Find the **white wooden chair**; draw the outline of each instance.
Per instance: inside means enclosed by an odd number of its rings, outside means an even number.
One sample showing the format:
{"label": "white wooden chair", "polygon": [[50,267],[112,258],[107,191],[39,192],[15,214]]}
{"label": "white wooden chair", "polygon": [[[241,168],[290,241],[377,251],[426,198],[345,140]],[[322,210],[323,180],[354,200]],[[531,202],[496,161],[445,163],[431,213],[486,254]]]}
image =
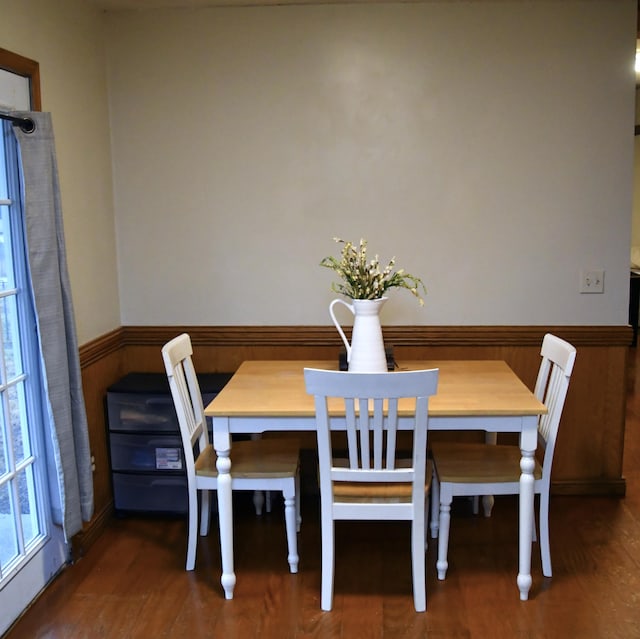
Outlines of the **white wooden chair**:
{"label": "white wooden chair", "polygon": [[[410,520],[412,524],[412,564],[415,611],[424,611],[426,607],[425,564],[425,519],[431,471],[426,468],[429,397],[437,392],[438,370],[380,373],[360,373],[305,369],[304,373],[307,392],[315,396],[321,506],[322,551],[321,608],[327,611],[332,609],[334,582],[334,520]],[[399,417],[399,398],[411,398],[400,403],[402,409],[409,407],[410,416],[402,415],[403,427],[413,431],[411,457],[403,459],[398,458],[396,446]],[[336,431],[342,431],[349,459],[335,457],[332,439],[339,437]],[[342,450],[334,440],[335,451]]]}
{"label": "white wooden chair", "polygon": [[[217,490],[217,475],[215,451],[210,443],[199,386],[192,360],[192,347],[189,335],[183,334],[168,342],[161,350],[181,431],[188,485],[188,543],[186,569],[193,570],[195,565],[198,519],[198,490],[201,494],[200,534],[205,537],[208,533],[210,518],[210,491]],[[298,569],[297,533],[300,524],[299,485],[299,447],[294,439],[258,439],[234,442],[232,453],[232,490],[279,491],[283,493],[290,572],[296,573]]]}
{"label": "white wooden chair", "polygon": [[[482,496],[519,494],[520,463],[521,457],[520,447],[513,445],[505,445],[434,442],[431,446],[434,476],[432,491],[432,507],[431,528],[433,537],[439,536],[437,565],[438,577],[442,581],[446,577],[451,503],[454,496]],[[538,454],[543,460],[535,459],[534,490],[539,499],[540,546],[544,576],[550,577],[552,573],[549,539],[549,498],[552,463],[559,424],[576,356],[576,349],[569,343],[548,333],[544,338],[541,350],[542,359],[534,391],[536,396],[547,408],[548,412],[540,417],[538,425]],[[536,539],[535,518],[531,538]],[[490,507],[485,509],[485,515],[490,516]]]}

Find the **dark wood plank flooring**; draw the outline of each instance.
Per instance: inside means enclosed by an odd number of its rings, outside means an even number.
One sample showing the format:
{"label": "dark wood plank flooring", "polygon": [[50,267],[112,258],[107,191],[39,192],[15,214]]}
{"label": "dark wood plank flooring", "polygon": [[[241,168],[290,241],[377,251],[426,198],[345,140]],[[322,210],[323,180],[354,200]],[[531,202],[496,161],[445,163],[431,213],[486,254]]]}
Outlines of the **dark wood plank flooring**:
{"label": "dark wood plank flooring", "polygon": [[320,540],[317,497],[305,495],[303,526],[299,538],[301,561],[299,574],[289,575],[281,506],[262,518],[255,518],[247,495],[236,498],[236,588],[234,601],[225,601],[219,583],[220,563],[216,532],[200,540],[195,572],[184,571],[186,525],[184,519],[136,518],[115,519],[83,559],[63,572],[10,631],[5,639],[140,638],[319,638],[489,638],[495,639],[640,638],[640,421],[640,349],[631,351],[624,468],[628,486],[626,498],[553,496],[551,506],[553,578],[542,577],[538,547],[534,545],[532,590],[528,602],[520,602],[515,581],[517,569],[517,500],[497,497],[493,518],[471,517],[465,502],[458,505],[452,525],[447,581],[438,582],[435,569],[436,542],[430,543],[427,562],[427,613],[418,614],[413,610],[408,525],[393,523],[344,523],[337,525],[337,561],[334,610],[328,614],[319,609],[320,567]]}

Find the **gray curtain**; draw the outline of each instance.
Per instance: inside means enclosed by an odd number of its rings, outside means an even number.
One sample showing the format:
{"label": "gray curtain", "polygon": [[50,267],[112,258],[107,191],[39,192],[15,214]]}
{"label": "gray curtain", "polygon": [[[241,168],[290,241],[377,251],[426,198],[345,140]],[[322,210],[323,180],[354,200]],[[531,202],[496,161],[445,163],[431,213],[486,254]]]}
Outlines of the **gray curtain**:
{"label": "gray curtain", "polygon": [[90,519],[93,513],[93,482],[87,421],[81,382],[81,373],[70,285],[67,268],[60,194],[52,122],[49,113],[22,112],[12,114],[30,118],[36,123],[35,132],[26,133],[16,126],[12,127],[19,147],[26,242],[34,308],[36,313],[43,376],[42,385],[46,399],[43,413],[49,429],[49,477],[55,479],[58,496],[51,490],[54,521],[62,525],[67,540],[82,529],[82,522]]}

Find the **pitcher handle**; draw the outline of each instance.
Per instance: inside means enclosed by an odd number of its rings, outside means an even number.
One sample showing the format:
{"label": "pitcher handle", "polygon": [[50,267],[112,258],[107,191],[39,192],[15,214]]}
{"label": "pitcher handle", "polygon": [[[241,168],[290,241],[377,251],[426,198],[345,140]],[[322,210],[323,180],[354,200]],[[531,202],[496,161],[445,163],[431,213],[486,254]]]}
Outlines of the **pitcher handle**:
{"label": "pitcher handle", "polygon": [[335,299],[330,303],[329,310],[330,315],[334,324],[337,329],[342,340],[346,348],[347,356],[347,362],[351,361],[350,360],[351,350],[351,346],[348,341],[342,328],[335,316],[333,307],[338,303],[344,305],[355,317],[355,310],[354,306],[347,303],[341,299]]}

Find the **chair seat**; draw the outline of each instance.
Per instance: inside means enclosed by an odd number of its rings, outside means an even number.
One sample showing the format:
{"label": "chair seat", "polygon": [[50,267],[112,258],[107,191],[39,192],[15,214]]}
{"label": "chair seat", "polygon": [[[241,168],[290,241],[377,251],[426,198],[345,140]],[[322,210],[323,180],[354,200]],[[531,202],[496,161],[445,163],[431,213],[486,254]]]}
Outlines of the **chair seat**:
{"label": "chair seat", "polygon": [[[519,482],[521,472],[520,468],[521,452],[517,446],[464,443],[434,442],[431,446],[433,457],[436,463],[437,472],[440,483],[500,483]],[[539,481],[542,477],[542,467],[536,459],[534,473],[534,478]]]}
{"label": "chair seat", "polygon": [[[410,502],[412,497],[412,483],[385,483],[333,482],[333,488],[334,500],[342,502],[359,502],[363,503],[396,502]],[[427,461],[425,488],[425,495],[429,493],[433,473],[431,463]]]}
{"label": "chair seat", "polygon": [[[297,440],[292,438],[283,438],[281,439],[260,439],[234,442],[233,447],[231,475],[236,478],[270,478],[295,476],[298,470],[299,462],[299,445]],[[212,477],[217,477],[216,456],[213,446],[209,445],[201,452],[195,463],[196,475]]]}

